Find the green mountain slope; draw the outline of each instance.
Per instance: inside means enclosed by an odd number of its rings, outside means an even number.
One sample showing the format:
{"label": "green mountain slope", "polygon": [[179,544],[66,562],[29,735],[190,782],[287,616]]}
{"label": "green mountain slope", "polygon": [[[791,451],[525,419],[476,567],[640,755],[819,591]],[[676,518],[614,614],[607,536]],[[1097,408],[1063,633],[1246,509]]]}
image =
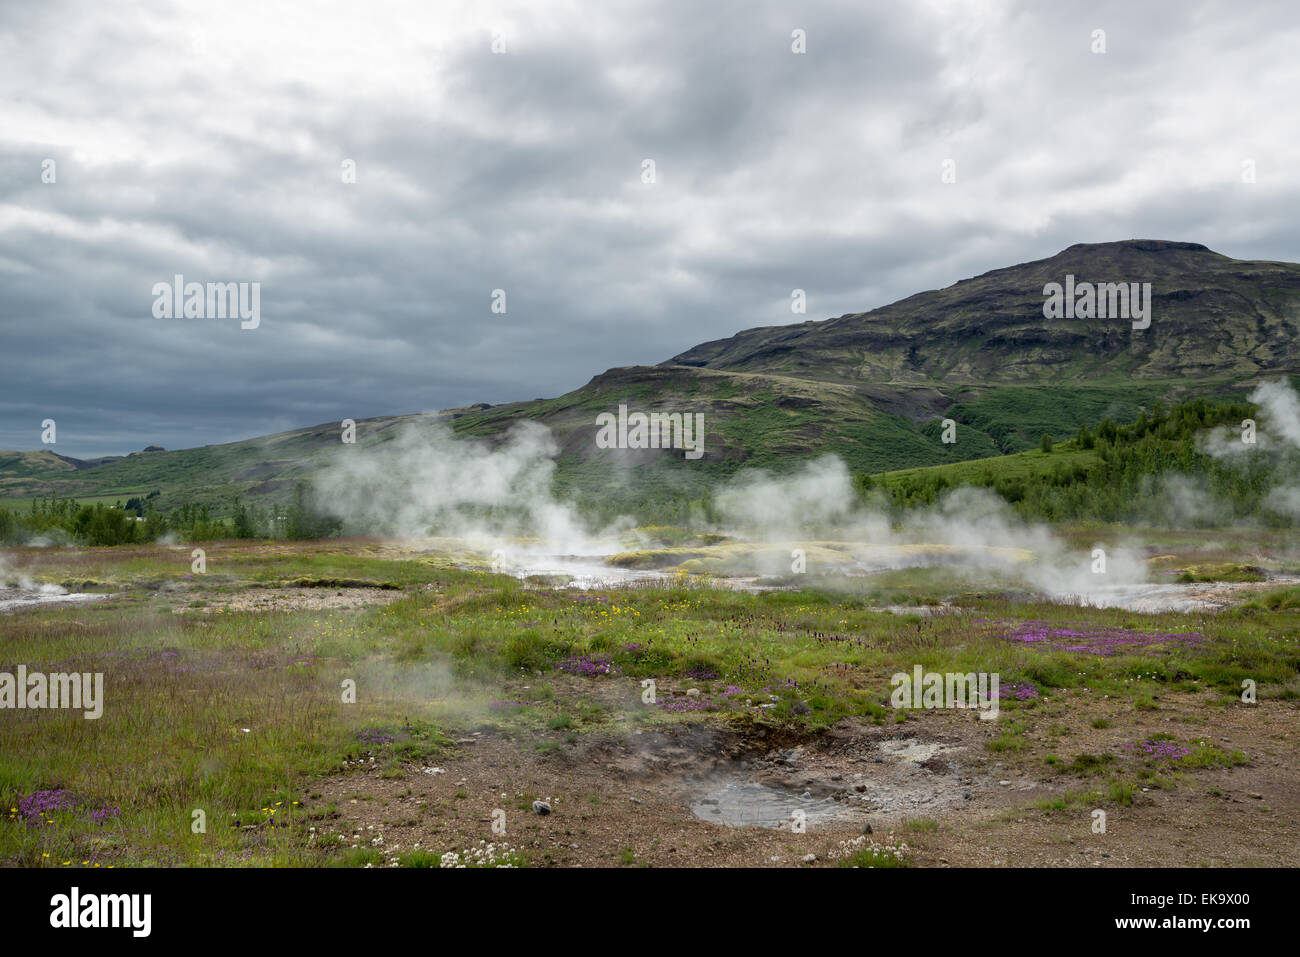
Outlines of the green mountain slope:
{"label": "green mountain slope", "polygon": [[[1073,246],[1050,258],[998,270],[868,312],[791,326],[751,329],[730,338],[703,344],[672,358],[671,364],[737,371],[776,373],[828,381],[878,383],[1004,384],[1124,377],[1133,379],[1240,378],[1294,370],[1299,360],[1294,347],[1300,328],[1300,264],[1236,261],[1195,244],[1148,240]],[[1079,282],[1152,283],[1152,319],[1149,329],[1133,330],[1128,322],[1109,319],[1044,319],[1045,284],[1062,283],[1069,274]]]}
{"label": "green mountain slope", "polygon": [[[390,441],[402,430],[448,425],[458,435],[496,441],[518,420],[538,421],[551,429],[559,446],[557,489],[617,511],[648,499],[693,499],[712,483],[748,466],[780,469],[825,452],[841,456],[854,471],[881,472],[988,458],[1036,448],[1043,433],[1062,439],[1107,417],[1127,422],[1156,402],[1199,396],[1239,397],[1261,379],[1300,371],[1300,264],[1235,261],[1195,244],[1142,240],[1071,247],[1048,259],[1001,269],[868,312],[789,326],[752,329],[689,350],[658,366],[613,368],[559,398],[359,421],[358,447]],[[236,496],[282,503],[298,480],[309,478],[339,449],[339,422],[227,444],[186,450],[141,452],[115,459],[80,462],[45,451],[0,453],[0,503],[51,494],[83,497],[159,491],[162,506],[194,502],[224,506]],[[596,416],[622,404],[634,411],[703,413],[705,420],[704,456],[692,462],[673,450],[608,450],[596,448]],[[1069,274],[1079,282],[1152,282],[1152,325],[1138,332],[1122,319],[1045,319],[1043,287]],[[960,423],[955,445],[940,441],[944,417]]]}

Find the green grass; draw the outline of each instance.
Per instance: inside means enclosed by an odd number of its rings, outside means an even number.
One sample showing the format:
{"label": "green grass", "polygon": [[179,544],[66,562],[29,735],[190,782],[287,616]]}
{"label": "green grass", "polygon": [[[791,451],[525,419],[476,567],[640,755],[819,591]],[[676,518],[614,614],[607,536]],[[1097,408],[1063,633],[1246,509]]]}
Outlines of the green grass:
{"label": "green grass", "polygon": [[[450,423],[454,434],[466,439],[497,436],[523,418],[544,423],[568,451],[556,458],[555,491],[598,519],[633,513],[648,523],[669,524],[685,520],[704,503],[711,489],[747,467],[784,471],[818,455],[835,454],[854,472],[880,474],[890,487],[913,478],[943,476],[954,484],[994,475],[1003,480],[1029,479],[1096,462],[1095,455],[1059,446],[1047,456],[1036,450],[1043,433],[1063,440],[1107,417],[1126,422],[1159,399],[1168,400],[1186,392],[1188,383],[1176,379],[1135,382],[1119,377],[1035,385],[946,386],[942,380],[928,385],[954,402],[940,413],[914,418],[893,413],[888,398],[871,398],[853,384],[785,374],[655,367],[633,367],[610,371],[566,396],[465,411]],[[230,519],[236,496],[257,508],[285,504],[295,481],[310,481],[339,453],[338,426],[329,423],[223,445],[132,455],[79,471],[48,452],[0,452],[0,503],[24,512],[34,497],[50,495],[111,503],[157,490],[152,506],[166,512],[186,503],[207,506],[213,518]],[[638,469],[637,483],[621,482],[622,466],[613,456],[594,454],[573,440],[579,431],[593,430],[596,413],[616,409],[620,402],[655,409],[692,409],[707,417],[706,458],[689,462],[668,455]],[[428,427],[427,416],[392,416],[359,422],[358,452],[392,441],[402,429]],[[957,442],[951,445],[940,440],[943,417],[959,422]],[[1211,394],[1229,391],[1230,382],[1202,383]],[[900,386],[896,398],[911,392]]]}
{"label": "green grass", "polygon": [[901,859],[887,850],[875,848],[865,848],[840,861],[838,866],[848,868],[907,868],[911,866],[910,862],[905,857]]}
{"label": "green grass", "polygon": [[1033,802],[1033,806],[1049,813],[1064,811],[1075,811],[1094,808],[1102,801],[1101,793],[1095,791],[1067,790],[1061,794]]}
{"label": "green grass", "polygon": [[[1214,615],[1170,613],[1140,617],[1126,611],[1027,603],[993,595],[966,595],[962,613],[926,619],[880,613],[875,597],[804,590],[752,594],[677,584],[600,594],[582,602],[572,590],[532,590],[502,576],[457,569],[427,558],[404,561],[367,554],[365,543],[301,544],[269,553],[261,545],[216,543],[209,553],[210,575],[188,577],[188,554],[161,548],[45,550],[24,559],[37,580],[93,579],[125,595],[116,602],[0,616],[0,670],[38,661],[105,675],[106,706],[97,722],[66,711],[11,711],[0,725],[0,800],[6,810],[37,789],[66,789],[120,813],[100,824],[75,810],[34,828],[9,816],[0,820],[0,862],[37,866],[87,860],[105,865],[368,863],[368,856],[307,843],[307,828],[325,806],[312,796],[313,782],[370,759],[391,775],[453,755],[455,737],[473,731],[506,734],[543,752],[571,747],[581,736],[703,721],[755,733],[812,734],[850,716],[869,722],[891,718],[889,675],[916,665],[937,672],[997,671],[1005,680],[1032,681],[1051,703],[1007,701],[987,746],[996,760],[1025,761],[1042,736],[1060,737],[1060,706],[1107,697],[1107,714],[1130,715],[1136,707],[1166,709],[1192,694],[1236,708],[1242,679],[1256,680],[1264,701],[1294,685],[1300,666],[1297,612],[1282,601]],[[981,619],[1068,622],[1206,634],[1204,647],[1098,657],[1012,643]],[[392,604],[319,611],[229,611],[219,605],[246,586],[299,578],[351,578],[390,582],[403,590]],[[1100,747],[1040,769],[1120,781],[1141,773],[1143,786],[1177,786],[1177,776],[1244,763],[1247,755],[1195,743],[1193,753],[1170,769],[1115,758]],[[686,688],[697,688],[696,710],[678,711],[641,702],[641,678],[655,677],[659,695],[684,700]],[[571,654],[609,660],[614,673],[583,676],[556,668]],[[341,682],[356,681],[356,704],[343,703]],[[189,828],[196,808],[207,814],[206,834]],[[200,590],[211,607],[192,607]]]}
{"label": "green grass", "polygon": [[1037,479],[1051,474],[1057,467],[1088,466],[1097,463],[1096,452],[1068,449],[1047,454],[1035,449],[999,456],[995,459],[978,459],[928,467],[904,469],[886,472],[875,477],[888,486],[900,485],[908,479],[936,477],[944,477],[951,485],[968,484],[981,484],[994,477],[1001,479]]}
{"label": "green grass", "polygon": [[400,854],[398,859],[400,867],[411,868],[440,868],[440,856],[427,850],[417,849]]}
{"label": "green grass", "polygon": [[1250,610],[1273,611],[1300,611],[1300,586],[1293,586],[1285,588],[1271,590],[1246,603],[1243,607]]}

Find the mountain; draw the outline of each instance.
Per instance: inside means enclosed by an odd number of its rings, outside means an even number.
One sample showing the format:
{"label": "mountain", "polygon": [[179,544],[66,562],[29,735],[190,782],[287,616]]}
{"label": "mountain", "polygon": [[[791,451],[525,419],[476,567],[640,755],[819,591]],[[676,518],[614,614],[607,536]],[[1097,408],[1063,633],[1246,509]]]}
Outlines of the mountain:
{"label": "mountain", "polygon": [[[496,441],[517,420],[534,420],[551,428],[560,447],[556,475],[559,488],[617,511],[650,497],[695,496],[710,483],[749,465],[779,469],[808,456],[837,453],[854,469],[876,472],[983,458],[1035,447],[1044,433],[1060,438],[1106,417],[1127,421],[1155,402],[1193,395],[1241,395],[1261,379],[1300,372],[1300,264],[1233,260],[1194,243],[1132,240],[1072,246],[1052,257],[996,270],[866,312],[784,326],[755,328],[687,350],[657,366],[613,368],[559,398],[359,421],[358,446],[387,441],[401,430],[445,423],[458,434]],[[339,447],[339,423],[326,424],[224,445],[177,451],[152,451],[88,463],[44,452],[0,453],[0,500],[45,494],[124,496],[159,489],[163,505],[187,501],[228,503],[235,494],[280,501]],[[596,416],[624,404],[634,411],[702,412],[706,425],[704,455],[686,462],[678,450],[620,451],[596,448]],[[1049,319],[1044,316],[1045,285],[1092,283],[1150,283],[1151,325],[1135,330],[1127,319]],[[939,441],[943,417],[961,425],[955,445]]]}
{"label": "mountain", "polygon": [[[1000,269],[870,311],[791,326],[750,329],[729,338],[699,345],[664,363],[737,372],[759,372],[846,383],[1006,384],[1107,378],[1162,379],[1259,376],[1294,370],[1300,360],[1293,347],[1300,329],[1300,264],[1236,261],[1193,243],[1134,240],[1071,247],[1051,258]],[[1079,283],[1152,283],[1151,327],[1138,331],[1122,320],[1044,319],[1044,286],[1063,282],[1069,274]]]}

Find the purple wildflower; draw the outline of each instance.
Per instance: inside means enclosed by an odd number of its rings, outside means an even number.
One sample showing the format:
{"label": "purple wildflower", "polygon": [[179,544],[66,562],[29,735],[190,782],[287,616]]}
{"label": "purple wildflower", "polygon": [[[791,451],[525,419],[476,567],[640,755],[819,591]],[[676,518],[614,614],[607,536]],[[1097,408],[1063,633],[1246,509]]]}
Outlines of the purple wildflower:
{"label": "purple wildflower", "polygon": [[1133,653],[1151,650],[1167,650],[1180,647],[1192,649],[1201,647],[1207,640],[1198,633],[1164,633],[1117,627],[1110,628],[1072,623],[1051,623],[1040,621],[1022,621],[1009,623],[992,623],[1003,627],[1010,623],[1012,629],[1004,635],[1014,642],[1039,645],[1048,649],[1108,656],[1120,653]]}
{"label": "purple wildflower", "polygon": [[718,673],[714,670],[706,666],[697,666],[687,671],[685,676],[701,680],[712,680],[718,678]]}
{"label": "purple wildflower", "polygon": [[1136,743],[1120,744],[1121,749],[1128,751],[1136,755],[1173,760],[1181,760],[1192,753],[1192,749],[1188,747],[1166,739],[1148,739],[1147,741]]}
{"label": "purple wildflower", "polygon": [[18,799],[18,813],[29,826],[36,827],[49,820],[49,816],[57,812],[75,811],[86,815],[96,823],[104,823],[110,818],[120,815],[120,809],[107,805],[96,805],[66,789],[36,790],[31,795]]}
{"label": "purple wildflower", "polygon": [[1006,681],[999,684],[998,698],[1013,698],[1017,700],[1028,700],[1038,698],[1040,693],[1038,688],[1030,682]]}
{"label": "purple wildflower", "polygon": [[613,667],[608,659],[584,654],[562,659],[555,664],[556,669],[572,674],[592,676],[612,673]]}
{"label": "purple wildflower", "polygon": [[656,705],[667,711],[678,713],[706,711],[714,709],[718,706],[709,698],[703,695],[698,696],[682,695],[658,695],[655,701]]}
{"label": "purple wildflower", "polygon": [[20,798],[18,803],[19,813],[29,824],[37,823],[48,814],[58,811],[74,810],[80,802],[72,792],[64,789],[39,790],[24,798]]}

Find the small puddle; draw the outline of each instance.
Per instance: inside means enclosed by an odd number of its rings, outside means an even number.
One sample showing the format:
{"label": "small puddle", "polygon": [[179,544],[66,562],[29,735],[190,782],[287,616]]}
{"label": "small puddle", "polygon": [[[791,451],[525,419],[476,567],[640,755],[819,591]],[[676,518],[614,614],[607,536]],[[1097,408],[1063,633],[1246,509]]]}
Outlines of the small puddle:
{"label": "small puddle", "polygon": [[1250,598],[1253,593],[1300,584],[1300,577],[1279,575],[1257,582],[1157,583],[1099,587],[1081,595],[1065,595],[1047,596],[1053,601],[1104,608],[1116,608],[1145,613],[1215,611],[1223,609]]}
{"label": "small puddle", "polygon": [[[605,565],[603,555],[553,555],[525,552],[514,555],[504,569],[519,579],[537,576],[561,579],[566,588],[582,590],[605,590],[705,582],[712,587],[754,593],[786,589],[792,586],[761,584],[758,577],[723,574],[714,574],[702,579],[692,576],[682,577],[661,569],[631,569]],[[1266,582],[1150,583],[1096,587],[1082,593],[1042,593],[1036,597],[1053,603],[1123,609],[1142,613],[1212,611],[1228,607],[1248,598],[1253,592],[1299,583],[1300,579],[1294,576],[1275,576]],[[874,611],[896,615],[928,617],[962,612],[957,606],[942,603],[927,605],[893,605],[872,607]],[[846,577],[870,582],[875,571],[887,569],[862,567]]]}
{"label": "small puddle", "polygon": [[712,785],[690,803],[691,812],[701,820],[737,827],[783,828],[797,820],[796,811],[801,811],[805,823],[813,824],[848,818],[847,809],[831,798],[818,798],[737,778]]}
{"label": "small puddle", "polygon": [[962,806],[969,797],[972,780],[960,763],[963,746],[910,738],[895,738],[864,744],[856,754],[825,754],[800,748],[769,752],[765,758],[738,768],[719,768],[715,774],[685,782],[684,802],[698,820],[735,827],[784,828],[801,819],[807,826],[863,822],[865,814],[895,816]]}
{"label": "small puddle", "polygon": [[106,599],[111,596],[103,593],[64,593],[60,591],[30,591],[15,589],[0,589],[0,612],[11,611],[38,605],[48,606],[55,605],[71,605]]}
{"label": "small puddle", "polygon": [[534,576],[567,579],[563,587],[579,590],[611,590],[623,588],[650,586],[680,586],[684,584],[698,584],[702,581],[715,588],[756,593],[765,591],[784,590],[786,586],[759,585],[756,576],[715,575],[704,578],[697,576],[684,577],[658,569],[631,569],[608,565],[600,557],[578,556],[544,556],[530,555],[506,564],[502,570],[521,580]]}

